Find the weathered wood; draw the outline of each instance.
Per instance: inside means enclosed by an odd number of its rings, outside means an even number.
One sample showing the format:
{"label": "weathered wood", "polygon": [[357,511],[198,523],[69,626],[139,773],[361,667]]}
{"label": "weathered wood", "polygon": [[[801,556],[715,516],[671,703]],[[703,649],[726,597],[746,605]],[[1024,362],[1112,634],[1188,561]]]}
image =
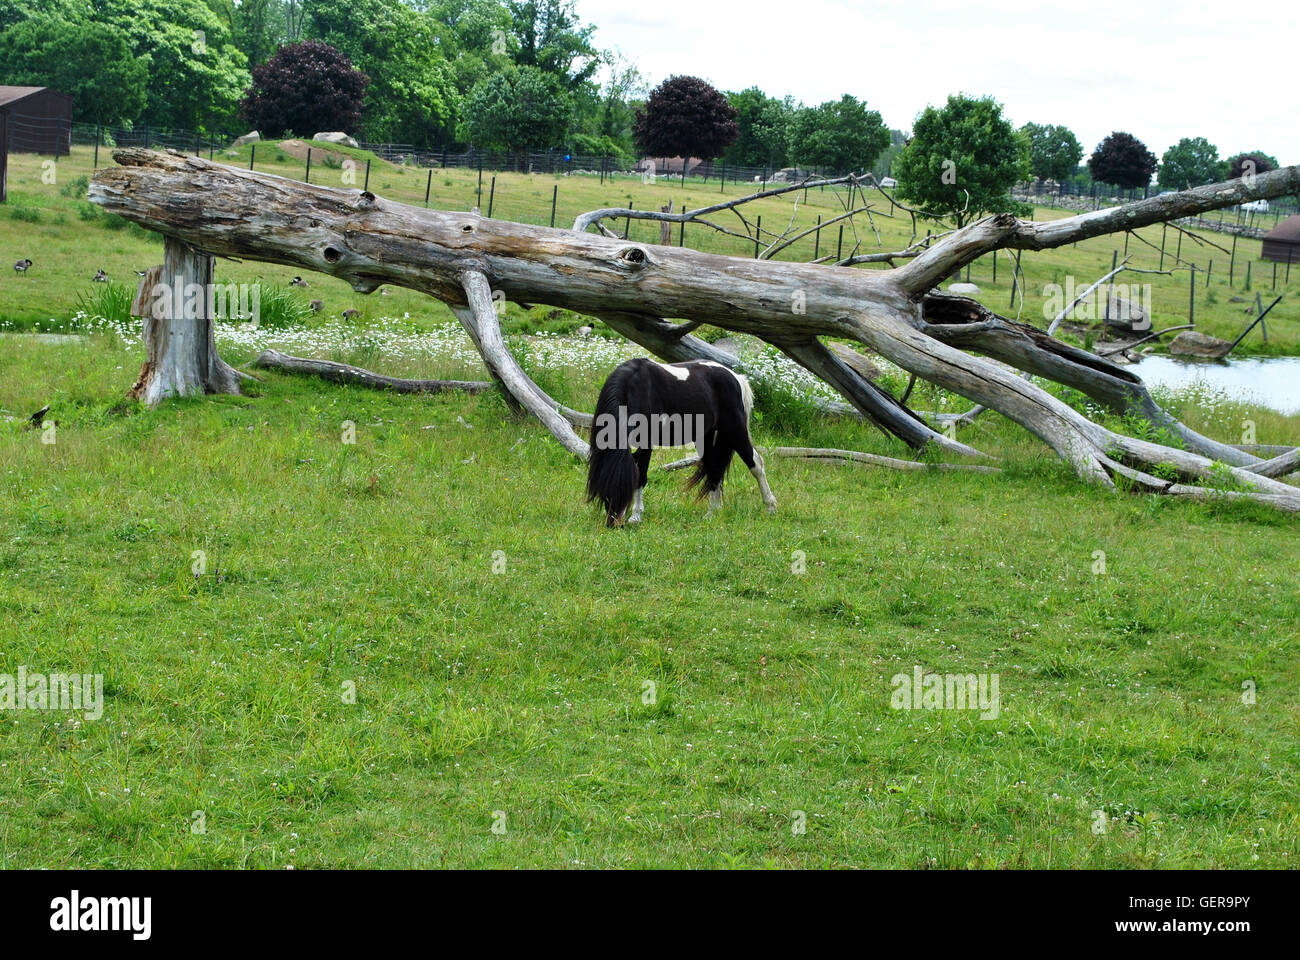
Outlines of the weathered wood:
{"label": "weathered wood", "polygon": [[239,394],[242,375],[220,359],[215,346],[213,318],[208,315],[209,303],[208,291],[212,282],[213,258],[173,236],[167,236],[164,247],[164,264],[147,271],[132,307],[144,318],[143,335],[146,357],[138,378],[128,394],[153,407],[169,396],[181,397],[207,393]]}
{"label": "weathered wood", "polygon": [[[110,211],[216,254],[275,262],[341,277],[363,293],[389,282],[431,294],[450,304],[463,321],[478,315],[480,349],[494,375],[571,450],[582,451],[553,401],[535,388],[498,342],[499,328],[485,307],[495,292],[511,300],[554,305],[594,316],[630,318],[645,339],[658,339],[669,353],[704,352],[677,328],[653,329],[665,316],[706,323],[762,337],[828,379],[871,418],[917,447],[932,443],[952,449],[905,407],[862,379],[819,342],[824,336],[856,340],[910,372],[999,412],[1039,436],[1085,479],[1113,487],[1112,476],[1123,476],[1148,490],[1179,493],[1139,467],[1173,463],[1183,479],[1213,479],[1218,469],[1209,457],[1132,440],[1095,423],[1026,378],[944,341],[982,335],[975,348],[1014,363],[1111,390],[1120,378],[1095,356],[1086,361],[1015,328],[994,324],[986,331],[948,330],[922,307],[934,283],[978,257],[1002,248],[1035,250],[1263,197],[1300,192],[1300,166],[1257,175],[1252,182],[1234,181],[1046,223],[1025,223],[1005,214],[989,217],[957,230],[897,269],[871,271],[720,256],[680,247],[655,246],[603,236],[408,207],[363,191],[331,189],[181,156],[129,149],[114,154],[121,165],[97,172],[89,196]],[[1295,488],[1233,466],[1228,470],[1266,503],[1297,496]]]}
{"label": "weathered wood", "polygon": [[270,348],[262,352],[253,362],[254,367],[279,370],[285,372],[315,376],[333,382],[353,384],[400,393],[438,393],[452,391],[479,393],[492,387],[489,381],[474,381],[394,378],[346,364],[331,361],[290,356]]}

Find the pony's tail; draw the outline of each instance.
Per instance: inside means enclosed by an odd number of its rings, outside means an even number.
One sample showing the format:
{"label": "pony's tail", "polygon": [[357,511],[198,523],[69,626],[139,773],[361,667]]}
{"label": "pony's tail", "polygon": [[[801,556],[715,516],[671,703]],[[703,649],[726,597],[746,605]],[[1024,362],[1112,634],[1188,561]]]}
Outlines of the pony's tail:
{"label": "pony's tail", "polygon": [[605,417],[613,417],[617,421],[619,406],[626,406],[627,390],[624,378],[617,369],[602,388],[593,418],[590,437],[590,455],[587,484],[587,502],[598,498],[605,508],[608,525],[614,526],[632,504],[637,487],[638,471],[630,449],[623,445],[623,437],[613,446],[606,440],[599,442],[602,425],[608,422]]}

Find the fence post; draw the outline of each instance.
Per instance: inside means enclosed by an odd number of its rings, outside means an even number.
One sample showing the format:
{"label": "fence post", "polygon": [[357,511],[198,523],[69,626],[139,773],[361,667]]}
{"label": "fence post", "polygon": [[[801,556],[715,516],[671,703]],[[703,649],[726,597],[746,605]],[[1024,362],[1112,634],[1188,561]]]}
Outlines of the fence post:
{"label": "fence post", "polygon": [[1209,261],[1206,272],[1205,288],[1208,292],[1212,272],[1213,262],[1212,257]]}
{"label": "fence post", "polygon": [[762,219],[761,215],[757,217],[755,233],[755,259],[759,258],[760,248],[761,224]]}
{"label": "fence post", "polygon": [[491,178],[488,210],[487,217],[491,220],[493,208],[496,176],[495,175]]}
{"label": "fence post", "polygon": [[720,177],[720,193],[724,192],[725,186],[725,161],[721,164]]}
{"label": "fence post", "polygon": [[558,183],[553,186],[552,212],[551,213],[550,226],[554,229],[556,216],[556,210],[558,195]]}
{"label": "fence post", "polygon": [[306,159],[305,179],[304,183],[310,183],[311,162],[312,156],[312,148],[308,147]]}
{"label": "fence post", "polygon": [[254,167],[256,148],[256,143],[251,143],[250,157],[249,170],[252,171]]}
{"label": "fence post", "polygon": [[822,215],[819,214],[817,218],[817,226],[815,234],[815,243],[814,260],[819,259],[820,231],[821,227]]}
{"label": "fence post", "polygon": [[[426,186],[426,194],[424,204],[427,209],[429,203],[431,188],[432,172],[433,168],[429,167],[428,176]],[[445,161],[444,163],[444,170],[445,168]],[[445,151],[444,156],[445,158]]]}
{"label": "fence post", "polygon": [[480,152],[478,159],[478,179],[477,183],[475,207],[481,206],[481,198],[483,171],[482,156]]}
{"label": "fence post", "polygon": [[1194,327],[1194,310],[1196,279],[1196,266],[1194,262],[1191,265],[1189,289],[1189,325]]}
{"label": "fence post", "polygon": [[1160,254],[1160,261],[1159,270],[1163,270],[1163,266],[1165,255],[1165,246],[1167,230],[1167,222],[1162,225],[1162,238]]}
{"label": "fence post", "polygon": [[842,258],[842,250],[844,226],[841,222],[839,229],[837,244],[836,261],[838,264]]}
{"label": "fence post", "polygon": [[1237,234],[1235,231],[1233,234],[1231,251],[1230,256],[1230,264],[1229,285],[1231,289],[1233,283],[1235,270],[1235,252],[1237,244]]}
{"label": "fence post", "polygon": [[[625,231],[623,237],[624,240],[628,239],[630,231],[630,223],[631,219],[630,216],[626,218]],[[629,209],[635,209],[633,205],[629,204]]]}
{"label": "fence post", "polygon": [[1251,288],[1252,266],[1252,262],[1247,260],[1247,270],[1244,289],[1248,292]]}

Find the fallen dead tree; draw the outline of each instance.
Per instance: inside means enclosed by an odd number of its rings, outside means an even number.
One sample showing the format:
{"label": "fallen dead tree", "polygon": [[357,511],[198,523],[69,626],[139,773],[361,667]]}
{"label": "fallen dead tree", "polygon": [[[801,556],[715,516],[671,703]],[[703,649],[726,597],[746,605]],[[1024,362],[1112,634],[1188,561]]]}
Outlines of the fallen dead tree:
{"label": "fallen dead tree", "polygon": [[[935,430],[900,400],[856,372],[828,348],[823,338],[855,340],[915,375],[1002,414],[1039,437],[1087,481],[1189,497],[1208,495],[1196,482],[1232,480],[1240,497],[1300,511],[1300,490],[1254,470],[1266,463],[1252,454],[1200,436],[1158,408],[1134,373],[1062,342],[1029,325],[998,316],[971,299],[938,294],[935,285],[978,257],[1000,250],[1042,250],[1261,198],[1300,192],[1300,166],[1050,222],[1025,222],[1007,214],[983,218],[928,246],[898,252],[903,266],[879,271],[722,256],[601,235],[486,219],[474,213],[430,211],[384,200],[366,191],[330,189],[178,155],[126,148],[115,153],[119,166],[97,172],[89,197],[109,210],[208,255],[250,258],[331,274],[367,294],[387,282],[427,293],[449,304],[473,339],[494,379],[519,406],[536,416],[568,450],[585,457],[588,445],[573,431],[574,412],[545,394],[520,368],[502,338],[493,298],[553,305],[596,317],[664,359],[735,361],[690,333],[702,322],[762,338],[830,384],[866,418],[919,451],[931,445],[953,455],[982,458],[986,455]],[[1115,410],[1136,410],[1179,433],[1184,450],[1126,436],[1094,422],[1017,372],[1022,371],[1073,387]],[[628,212],[597,210],[584,221],[593,225]]]}

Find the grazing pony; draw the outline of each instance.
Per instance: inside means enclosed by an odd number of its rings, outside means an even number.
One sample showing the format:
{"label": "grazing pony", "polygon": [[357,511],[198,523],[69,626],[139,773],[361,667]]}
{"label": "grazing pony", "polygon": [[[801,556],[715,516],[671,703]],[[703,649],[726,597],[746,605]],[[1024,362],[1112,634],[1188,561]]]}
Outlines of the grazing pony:
{"label": "grazing pony", "polygon": [[592,423],[587,501],[598,499],[604,505],[608,527],[641,521],[644,510],[643,495],[653,448],[695,445],[699,459],[688,487],[701,485],[698,497],[708,494],[710,514],[721,505],[723,480],[735,452],[755,477],[768,512],[775,512],[776,500],[766,480],[763,458],[753,446],[748,428],[754,400],[749,380],[717,362],[703,360],[668,364],[638,357],[618,365],[601,389]]}

